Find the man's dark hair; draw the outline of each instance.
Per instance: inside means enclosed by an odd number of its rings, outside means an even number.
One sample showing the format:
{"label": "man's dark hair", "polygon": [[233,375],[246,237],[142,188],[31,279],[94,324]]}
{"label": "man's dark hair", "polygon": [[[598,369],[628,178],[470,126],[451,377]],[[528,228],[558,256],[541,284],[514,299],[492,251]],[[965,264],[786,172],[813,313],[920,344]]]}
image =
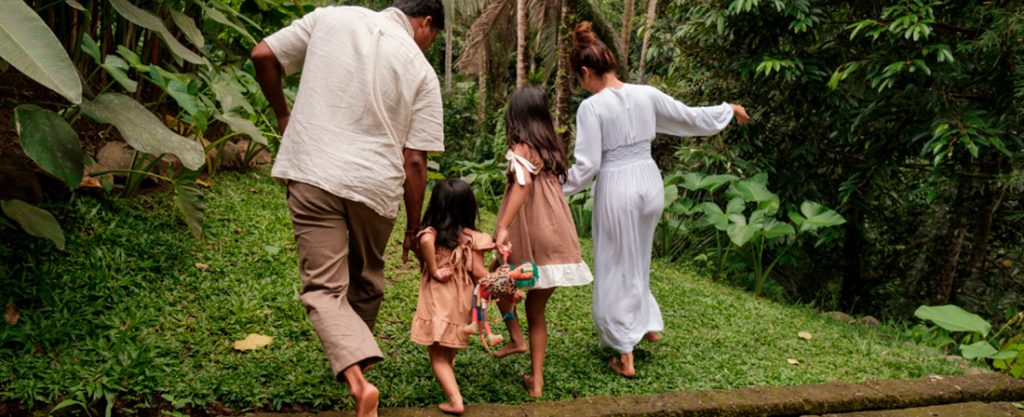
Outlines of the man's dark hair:
{"label": "man's dark hair", "polygon": [[409,17],[421,17],[428,16],[432,17],[432,21],[431,26],[439,31],[444,29],[445,25],[445,15],[442,0],[396,0],[391,7],[397,8]]}

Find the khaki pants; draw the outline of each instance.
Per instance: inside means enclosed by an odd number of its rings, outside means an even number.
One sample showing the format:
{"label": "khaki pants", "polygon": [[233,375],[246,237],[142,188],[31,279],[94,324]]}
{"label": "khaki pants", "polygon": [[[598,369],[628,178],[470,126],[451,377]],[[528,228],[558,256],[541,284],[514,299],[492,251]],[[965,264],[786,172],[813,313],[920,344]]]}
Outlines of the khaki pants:
{"label": "khaki pants", "polygon": [[384,286],[384,251],[395,220],[383,217],[365,205],[333,195],[315,186],[293,181],[288,181],[288,204],[293,224],[299,259],[299,269],[302,285],[300,297],[320,339],[335,376],[353,364],[364,366],[382,360],[383,356],[372,333],[383,296]]}

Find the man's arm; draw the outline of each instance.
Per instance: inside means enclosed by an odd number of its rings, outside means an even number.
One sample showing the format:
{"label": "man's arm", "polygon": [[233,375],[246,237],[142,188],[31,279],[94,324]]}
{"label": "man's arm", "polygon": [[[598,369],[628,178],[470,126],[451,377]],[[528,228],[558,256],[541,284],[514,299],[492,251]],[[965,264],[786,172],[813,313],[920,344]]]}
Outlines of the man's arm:
{"label": "man's arm", "polygon": [[422,207],[426,187],[427,173],[427,152],[406,148],[404,152],[404,167],[406,178],[404,185],[404,199],[407,216],[407,227],[403,247],[403,262],[408,262],[408,254],[409,250],[416,251],[416,243],[415,234],[420,230],[421,222]]}
{"label": "man's arm", "polygon": [[264,40],[252,49],[251,56],[257,80],[277,119],[280,132],[283,136],[290,114],[290,110],[283,91],[282,84],[283,67],[271,49]]}

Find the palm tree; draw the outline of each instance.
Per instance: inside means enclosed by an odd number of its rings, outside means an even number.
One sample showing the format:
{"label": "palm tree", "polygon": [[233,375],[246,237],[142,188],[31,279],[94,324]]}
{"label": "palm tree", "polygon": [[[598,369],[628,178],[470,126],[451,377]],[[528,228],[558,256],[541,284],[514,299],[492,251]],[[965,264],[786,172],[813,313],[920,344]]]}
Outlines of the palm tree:
{"label": "palm tree", "polygon": [[634,15],[635,0],[625,0],[622,29],[619,43],[620,48],[620,61],[624,74],[624,78],[629,78],[625,76],[629,73],[628,69],[629,47],[632,28],[632,22]]}
{"label": "palm tree", "polygon": [[528,25],[526,4],[528,0],[516,0],[516,7],[517,32],[516,67],[516,87],[521,88],[527,84],[526,58],[527,40]]}
{"label": "palm tree", "polygon": [[645,77],[645,69],[649,42],[655,22],[657,4],[657,0],[649,0],[647,8],[647,19],[643,37],[639,68],[638,72],[641,77]]}

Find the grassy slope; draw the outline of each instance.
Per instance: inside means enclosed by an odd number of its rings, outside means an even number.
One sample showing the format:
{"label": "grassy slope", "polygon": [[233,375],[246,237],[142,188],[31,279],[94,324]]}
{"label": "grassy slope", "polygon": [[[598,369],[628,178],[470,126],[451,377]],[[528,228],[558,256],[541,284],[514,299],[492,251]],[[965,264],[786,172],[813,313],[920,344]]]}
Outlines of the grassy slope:
{"label": "grassy slope", "polygon": [[[35,407],[80,393],[99,396],[108,391],[131,402],[151,400],[153,393],[180,406],[220,401],[232,408],[348,407],[343,386],[332,381],[325,358],[298,298],[299,283],[291,229],[282,189],[262,174],[223,174],[207,197],[206,239],[193,241],[163,194],[129,200],[116,200],[108,207],[97,207],[96,201],[82,197],[64,213],[69,252],[59,254],[45,242],[7,231],[0,247],[0,303],[14,303],[22,313],[17,326],[0,325],[0,401],[18,400]],[[692,274],[666,262],[655,262],[651,281],[667,323],[664,341],[638,350],[639,378],[627,381],[606,370],[607,351],[598,350],[590,316],[590,286],[558,290],[549,305],[550,338],[547,363],[546,400],[592,395],[637,393],[896,378],[955,373],[956,369],[930,350],[891,339],[890,332],[838,324],[807,308],[780,305]],[[393,238],[387,250],[389,286],[376,333],[388,359],[369,373],[381,389],[384,406],[422,406],[440,402],[444,396],[432,377],[425,349],[408,341],[407,334],[416,299],[418,271],[400,264],[400,244]],[[498,360],[489,358],[478,343],[458,355],[457,372],[467,402],[520,402],[528,400],[518,382],[529,366],[528,355]],[[232,351],[231,342],[245,337],[250,332],[276,337],[269,348],[245,353]],[[799,331],[811,332],[812,341],[797,338]],[[800,366],[788,365],[786,358],[799,359]],[[480,222],[489,230],[493,215]],[[198,262],[209,266],[207,272],[195,267]],[[583,243],[590,257],[590,242]]]}

